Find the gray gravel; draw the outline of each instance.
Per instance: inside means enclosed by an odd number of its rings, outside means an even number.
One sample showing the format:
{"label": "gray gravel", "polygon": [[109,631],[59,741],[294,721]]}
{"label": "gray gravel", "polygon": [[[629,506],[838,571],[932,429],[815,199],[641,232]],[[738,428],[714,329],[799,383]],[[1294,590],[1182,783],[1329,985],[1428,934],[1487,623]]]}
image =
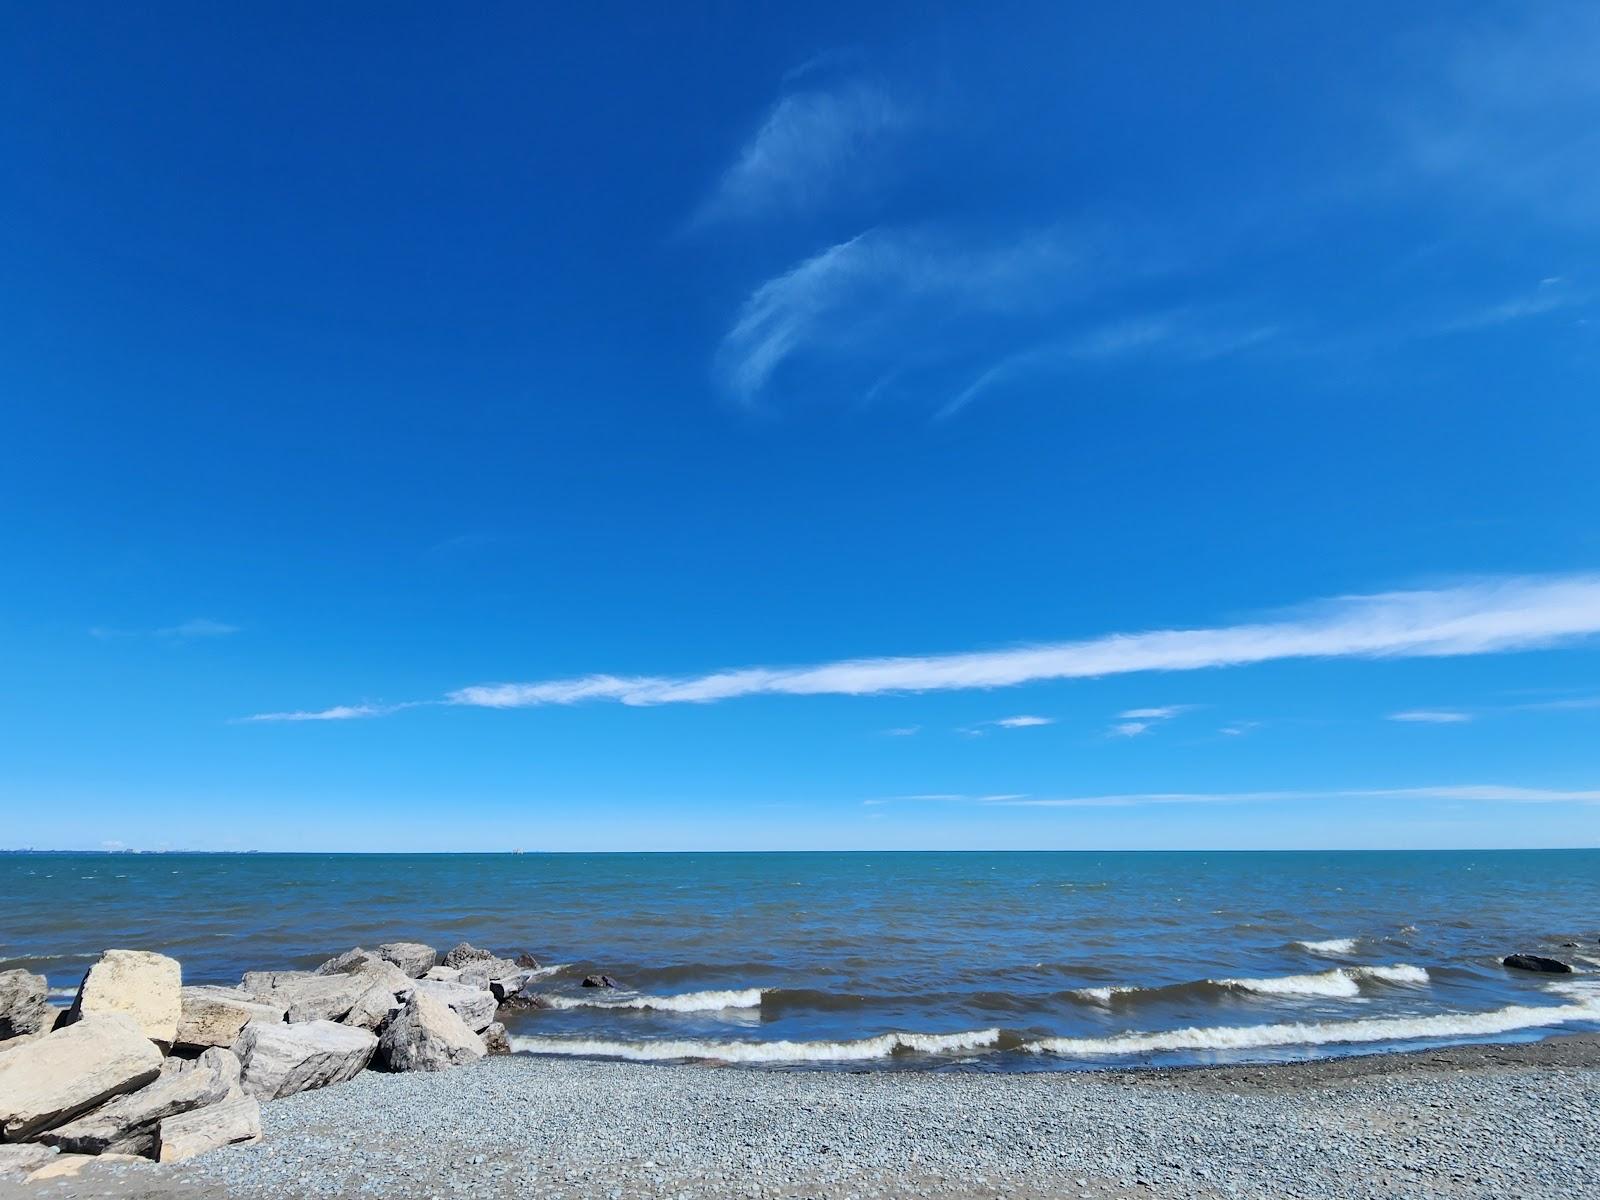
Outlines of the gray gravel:
{"label": "gray gravel", "polygon": [[1421,1055],[1188,1071],[995,1075],[941,1072],[802,1073],[501,1057],[439,1075],[364,1075],[351,1083],[274,1102],[263,1109],[264,1144],[221,1151],[178,1167],[102,1168],[71,1185],[33,1185],[26,1195],[213,1198],[538,1196],[550,1200],[630,1200],[634,1197],[1033,1197],[1490,1197],[1600,1196],[1600,1039],[1590,1035],[1525,1046],[1460,1048]]}

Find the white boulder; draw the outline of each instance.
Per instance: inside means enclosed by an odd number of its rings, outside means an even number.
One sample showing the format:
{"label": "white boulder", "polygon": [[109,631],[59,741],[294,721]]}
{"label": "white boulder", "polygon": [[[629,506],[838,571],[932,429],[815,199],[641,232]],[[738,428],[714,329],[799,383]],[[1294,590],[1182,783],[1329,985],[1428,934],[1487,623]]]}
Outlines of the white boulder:
{"label": "white boulder", "polygon": [[279,1024],[247,1023],[233,1049],[242,1062],[242,1088],[245,1093],[267,1101],[351,1079],[370,1063],[379,1040],[371,1032],[326,1020],[301,1023]]}
{"label": "white boulder", "polygon": [[0,1040],[39,1033],[49,1010],[47,1002],[47,979],[43,976],[18,969],[0,972]]}
{"label": "white boulder", "polygon": [[181,967],[176,959],[148,951],[113,949],[106,951],[85,975],[73,1004],[63,1019],[70,1023],[92,1015],[124,1013],[132,1017],[150,1040],[170,1046],[175,1038],[181,1011]]}
{"label": "white boulder", "polygon": [[118,1095],[141,1087],[161,1074],[162,1055],[132,1017],[122,1012],[91,1016],[15,1048],[0,1052],[0,1140],[17,1141],[65,1122]]}
{"label": "white boulder", "polygon": [[412,981],[411,991],[425,993],[443,1002],[457,1013],[474,1032],[480,1032],[493,1022],[499,1005],[495,997],[491,992],[464,984],[423,980]]}
{"label": "white boulder", "polygon": [[421,943],[405,942],[396,942],[380,945],[376,950],[380,957],[394,964],[410,978],[423,977],[438,961],[437,951],[432,947]]}
{"label": "white boulder", "polygon": [[157,1080],[136,1091],[121,1095],[87,1114],[37,1135],[39,1140],[64,1152],[91,1154],[118,1153],[153,1157],[157,1148],[159,1127],[166,1118],[220,1103],[238,1090],[241,1063],[228,1049],[212,1048],[203,1053],[189,1070],[160,1076]]}
{"label": "white boulder", "polygon": [[182,987],[180,1018],[174,1045],[187,1048],[230,1047],[249,1021],[282,1022],[287,1018],[285,1007],[259,1003],[252,994],[237,989],[208,986]]}
{"label": "white boulder", "polygon": [[168,1118],[160,1124],[158,1158],[163,1163],[177,1162],[225,1145],[255,1142],[261,1138],[259,1101],[253,1096],[241,1096],[215,1105]]}
{"label": "white boulder", "polygon": [[436,1071],[467,1064],[483,1057],[486,1051],[484,1042],[448,1004],[419,989],[412,994],[401,1011],[387,1026],[380,1040],[377,1055],[378,1066],[390,1071]]}

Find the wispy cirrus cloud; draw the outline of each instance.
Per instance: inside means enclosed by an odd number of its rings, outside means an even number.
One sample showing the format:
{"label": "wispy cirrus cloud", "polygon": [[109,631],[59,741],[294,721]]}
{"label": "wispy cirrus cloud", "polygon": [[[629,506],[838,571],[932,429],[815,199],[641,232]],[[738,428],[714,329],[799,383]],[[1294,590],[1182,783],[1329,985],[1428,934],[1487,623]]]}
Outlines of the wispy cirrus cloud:
{"label": "wispy cirrus cloud", "polygon": [[1047,726],[1055,724],[1055,718],[1033,715],[1019,715],[983,721],[957,729],[957,732],[976,737],[982,736],[994,729],[1021,729]]}
{"label": "wispy cirrus cloud", "polygon": [[1473,721],[1473,714],[1458,710],[1406,710],[1389,714],[1387,719],[1394,722],[1432,724],[1452,724],[1467,723]]}
{"label": "wispy cirrus cloud", "polygon": [[713,368],[725,391],[746,404],[756,405],[781,367],[804,358],[863,363],[877,377],[934,344],[963,341],[975,332],[972,322],[1040,314],[1087,285],[1090,251],[1082,242],[1054,229],[1036,230],[997,240],[963,238],[933,230],[871,229],[819,252],[758,286],[749,296],[718,347]]}
{"label": "wispy cirrus cloud", "polygon": [[1196,705],[1169,705],[1165,706],[1137,708],[1124,711],[1118,714],[1118,721],[1107,730],[1107,736],[1115,738],[1135,738],[1151,732],[1159,725],[1194,709]]}
{"label": "wispy cirrus cloud", "polygon": [[1062,375],[1083,367],[1126,360],[1137,355],[1171,361],[1196,363],[1240,353],[1272,341],[1279,333],[1275,326],[1259,323],[1222,322],[1188,313],[1143,314],[1100,325],[1065,339],[1053,340],[1006,356],[985,368],[935,412],[936,419],[948,420],[989,394],[1034,377]]}
{"label": "wispy cirrus cloud", "polygon": [[244,718],[244,722],[311,722],[356,720],[384,716],[405,708],[416,707],[416,702],[386,705],[371,704],[341,705],[319,710],[288,711],[263,713]]}
{"label": "wispy cirrus cloud", "polygon": [[728,221],[749,221],[812,211],[848,193],[860,193],[876,178],[886,141],[912,121],[909,111],[880,87],[859,80],[830,87],[794,91],[779,98],[691,219],[691,229]]}
{"label": "wispy cirrus cloud", "polygon": [[204,618],[193,618],[174,625],[160,628],[127,630],[97,626],[89,630],[91,636],[104,640],[124,638],[152,638],[166,640],[190,640],[223,637],[241,632],[238,626]]}
{"label": "wispy cirrus cloud", "polygon": [[1099,677],[1137,672],[1202,670],[1298,659],[1447,657],[1530,650],[1561,645],[1600,633],[1600,574],[1502,577],[1438,588],[1344,596],[1307,605],[1277,618],[1233,625],[1114,634],[1085,640],[954,654],[850,659],[803,667],[750,667],[689,676],[624,676],[605,674],[543,681],[481,684],[458,689],[442,699],[444,704],[503,709],[608,701],[641,706],[677,703],[708,703],[752,696],[872,695],[1007,687],[1036,682]]}
{"label": "wispy cirrus cloud", "polygon": [[1175,805],[1237,805],[1351,800],[1385,800],[1423,802],[1459,802],[1497,804],[1600,804],[1600,790],[1540,788],[1492,784],[1304,790],[1293,789],[1227,792],[1152,792],[1050,797],[1038,797],[1014,794],[1004,795],[924,794],[863,800],[864,805],[928,802],[1023,808],[1112,808]]}

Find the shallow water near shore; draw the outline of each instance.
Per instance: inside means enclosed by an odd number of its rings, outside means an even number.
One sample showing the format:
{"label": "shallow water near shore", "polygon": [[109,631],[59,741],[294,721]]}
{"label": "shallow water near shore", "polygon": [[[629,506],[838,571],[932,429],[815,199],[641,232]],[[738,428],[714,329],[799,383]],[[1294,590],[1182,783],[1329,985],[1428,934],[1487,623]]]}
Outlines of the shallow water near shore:
{"label": "shallow water near shore", "polygon": [[[156,949],[181,959],[188,983],[235,983],[245,969],[312,966],[350,945],[416,939],[445,948],[463,939],[504,952],[529,951],[555,969],[540,981],[554,1007],[512,1020],[513,1045],[529,1053],[803,1066],[1018,1070],[1273,1060],[1600,1028],[1600,851],[1462,851],[1458,852],[883,853],[527,855],[0,855],[0,967],[26,966],[69,995],[88,961],[109,945]],[[1526,949],[1570,961],[1579,973],[1554,977],[1505,970],[1501,956]],[[622,990],[581,989],[582,975],[600,969],[619,979]]]}

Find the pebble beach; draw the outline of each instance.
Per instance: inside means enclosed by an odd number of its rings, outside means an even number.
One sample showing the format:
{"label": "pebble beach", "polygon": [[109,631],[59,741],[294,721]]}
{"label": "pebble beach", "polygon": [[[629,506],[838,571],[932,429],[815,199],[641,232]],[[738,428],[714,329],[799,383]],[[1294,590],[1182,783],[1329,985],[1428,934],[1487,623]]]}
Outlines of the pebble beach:
{"label": "pebble beach", "polygon": [[501,1057],[443,1073],[390,1075],[368,1072],[345,1084],[289,1097],[263,1109],[263,1142],[224,1149],[173,1167],[98,1163],[74,1180],[0,1186],[9,1195],[198,1198],[537,1196],[551,1200],[631,1200],[635,1197],[1014,1197],[1392,1197],[1574,1197],[1600,1190],[1600,1035],[1574,1035],[1537,1042],[1255,1066],[1006,1075],[959,1072],[803,1072]]}

